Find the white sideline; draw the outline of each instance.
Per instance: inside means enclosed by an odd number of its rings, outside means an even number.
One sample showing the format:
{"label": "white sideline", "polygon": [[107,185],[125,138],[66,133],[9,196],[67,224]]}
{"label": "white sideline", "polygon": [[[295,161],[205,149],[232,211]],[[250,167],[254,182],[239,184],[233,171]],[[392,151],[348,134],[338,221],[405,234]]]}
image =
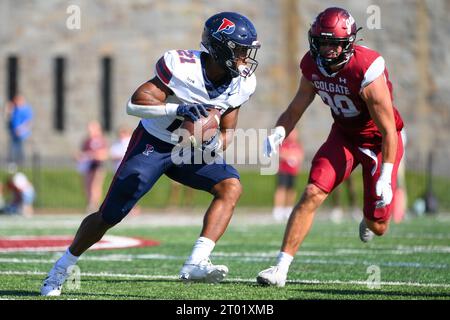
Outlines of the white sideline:
{"label": "white sideline", "polygon": [[[124,278],[129,279],[146,279],[159,280],[157,279],[166,280],[177,280],[179,276],[159,275],[151,275],[129,274],[96,273],[81,273],[81,276],[90,277]],[[310,280],[287,280],[288,283],[295,284],[328,284],[351,285],[367,285],[367,281],[357,281],[351,280],[347,281],[335,280],[322,280],[312,279]],[[380,285],[393,286],[423,287],[435,287],[450,288],[450,284],[434,283],[401,282],[391,282],[380,282]],[[46,272],[30,271],[0,271],[0,275],[25,275],[29,276],[34,275],[46,275]],[[241,278],[229,278],[224,280],[224,282],[252,283],[256,283],[255,279],[247,278],[249,279]]]}
{"label": "white sideline", "polygon": [[[394,255],[417,254],[431,254],[440,253],[445,254],[450,253],[450,246],[436,245],[384,245],[378,245],[372,248],[359,248],[355,246],[351,247],[328,247],[324,249],[317,250],[316,246],[306,243],[300,251],[298,251],[297,256],[331,256],[362,255]],[[278,252],[277,250],[262,252],[214,252],[213,256],[238,257],[267,257],[271,258],[275,257]],[[37,255],[46,254],[51,251],[58,251],[62,254],[65,250],[67,246],[63,246],[55,250],[55,246],[48,250],[45,247],[31,248],[27,251],[22,248],[17,252],[15,248],[7,249],[0,249],[0,253],[14,253],[19,252],[25,254],[35,254]],[[101,257],[117,257],[121,259],[125,257],[134,258],[145,258],[147,256],[158,256],[158,254],[139,254],[135,255],[123,254],[106,254]],[[128,237],[121,237],[109,235],[102,238],[116,242],[118,247],[123,244],[122,239],[128,240]],[[266,244],[269,247],[274,246],[278,247],[279,242],[270,242]],[[226,240],[219,243],[223,246],[227,245]],[[168,257],[166,254],[160,256]]]}

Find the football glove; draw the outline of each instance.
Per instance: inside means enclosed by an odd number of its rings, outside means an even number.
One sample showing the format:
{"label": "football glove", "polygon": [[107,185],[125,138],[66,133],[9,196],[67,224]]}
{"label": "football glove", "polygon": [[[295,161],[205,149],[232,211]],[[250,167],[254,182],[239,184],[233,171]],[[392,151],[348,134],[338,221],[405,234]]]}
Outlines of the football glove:
{"label": "football glove", "polygon": [[277,126],[274,130],[274,133],[266,138],[264,142],[264,154],[266,157],[270,157],[278,152],[278,148],[284,140],[286,132],[285,133],[285,128],[281,126]]}
{"label": "football glove", "polygon": [[378,197],[380,197],[380,200],[376,201],[376,208],[381,208],[386,206],[391,203],[393,197],[393,193],[391,183],[391,178],[393,167],[393,163],[383,163],[381,169],[381,173],[379,178],[376,184],[375,190]]}
{"label": "football glove", "polygon": [[212,106],[205,104],[180,104],[177,109],[176,111],[176,115],[184,118],[188,118],[195,122],[195,121],[199,120],[201,116],[207,117],[209,113],[206,111],[212,108]]}

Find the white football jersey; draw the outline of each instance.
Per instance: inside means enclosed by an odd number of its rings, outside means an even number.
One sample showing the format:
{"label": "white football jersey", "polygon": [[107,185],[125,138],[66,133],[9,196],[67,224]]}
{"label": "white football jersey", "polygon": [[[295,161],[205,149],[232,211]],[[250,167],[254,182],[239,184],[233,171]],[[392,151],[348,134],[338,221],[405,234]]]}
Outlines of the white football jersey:
{"label": "white football jersey", "polygon": [[[256,78],[254,74],[246,78],[239,76],[232,79],[228,87],[215,88],[205,76],[200,57],[202,51],[190,50],[172,50],[165,53],[156,64],[155,71],[155,75],[168,87],[174,92],[174,96],[169,96],[166,102],[182,104],[188,104],[197,103],[214,105],[222,114],[228,109],[238,107],[245,103],[255,91],[256,85]],[[172,116],[163,116],[158,118],[142,119],[141,122],[146,130],[151,134],[161,140],[173,144],[179,139],[173,132],[181,123],[182,117]]]}

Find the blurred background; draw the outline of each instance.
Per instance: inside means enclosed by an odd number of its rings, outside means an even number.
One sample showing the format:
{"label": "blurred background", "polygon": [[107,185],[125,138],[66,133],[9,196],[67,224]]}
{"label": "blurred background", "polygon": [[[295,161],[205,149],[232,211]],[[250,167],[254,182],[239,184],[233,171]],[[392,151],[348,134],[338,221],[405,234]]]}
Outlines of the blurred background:
{"label": "blurred background", "polygon": [[[119,129],[132,131],[138,123],[137,118],[126,115],[125,105],[130,96],[139,85],[153,77],[155,63],[164,52],[171,49],[198,49],[204,21],[217,11],[236,11],[247,16],[255,24],[262,47],[257,56],[259,64],[256,74],[258,81],[256,92],[240,113],[238,128],[271,128],[296,91],[300,76],[299,61],[308,49],[307,31],[315,16],[329,6],[339,6],[348,9],[363,30],[357,35],[364,39],[361,43],[380,52],[385,59],[394,88],[395,104],[406,123],[407,143],[405,165],[406,207],[411,216],[450,211],[450,164],[450,81],[450,0],[352,1],[272,0],[247,1],[239,0],[216,1],[184,0],[92,0],[78,1],[48,0],[1,0],[0,6],[0,99],[2,120],[0,124],[0,180],[3,184],[4,202],[15,195],[7,193],[9,177],[21,171],[33,187],[35,212],[83,212],[90,209],[84,191],[87,177],[83,175],[83,154],[89,141],[95,140],[99,145],[97,157],[104,164],[99,176],[89,178],[103,186],[101,193],[106,192],[115,169],[113,145],[120,149]],[[299,174],[296,188],[299,192],[305,185],[310,162],[315,152],[328,135],[332,121],[328,107],[317,98],[298,125],[299,135],[304,151],[304,161]],[[184,189],[163,178],[140,202],[143,211],[150,212],[155,209],[182,207],[186,209],[207,206],[211,198],[208,194]],[[257,166],[240,166],[244,191],[239,206],[246,207],[271,208],[276,184],[275,176],[261,176]],[[22,127],[23,138],[19,137],[14,152],[10,150],[10,118],[15,105],[26,106],[17,121],[31,121]],[[353,174],[356,202],[362,205],[362,183],[360,173]],[[345,191],[339,194],[343,208],[351,206]]]}

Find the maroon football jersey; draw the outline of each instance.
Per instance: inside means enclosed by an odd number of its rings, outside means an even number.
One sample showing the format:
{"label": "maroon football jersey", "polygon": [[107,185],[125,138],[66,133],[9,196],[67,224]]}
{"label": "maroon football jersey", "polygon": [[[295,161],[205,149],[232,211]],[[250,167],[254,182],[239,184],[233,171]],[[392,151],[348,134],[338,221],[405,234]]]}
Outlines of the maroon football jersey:
{"label": "maroon football jersey", "polygon": [[[339,127],[351,139],[359,143],[367,146],[381,143],[381,134],[371,117],[369,111],[365,102],[360,95],[361,91],[368,85],[382,74],[384,74],[390,93],[393,100],[392,87],[384,60],[377,52],[366,47],[356,45],[353,55],[345,66],[340,70],[333,74],[328,74],[326,70],[317,63],[308,51],[301,60],[300,67],[304,77],[313,84],[316,92],[322,99],[324,103],[330,106],[335,125]],[[403,121],[398,111],[394,106],[394,112],[396,127],[399,132],[403,127]]]}

